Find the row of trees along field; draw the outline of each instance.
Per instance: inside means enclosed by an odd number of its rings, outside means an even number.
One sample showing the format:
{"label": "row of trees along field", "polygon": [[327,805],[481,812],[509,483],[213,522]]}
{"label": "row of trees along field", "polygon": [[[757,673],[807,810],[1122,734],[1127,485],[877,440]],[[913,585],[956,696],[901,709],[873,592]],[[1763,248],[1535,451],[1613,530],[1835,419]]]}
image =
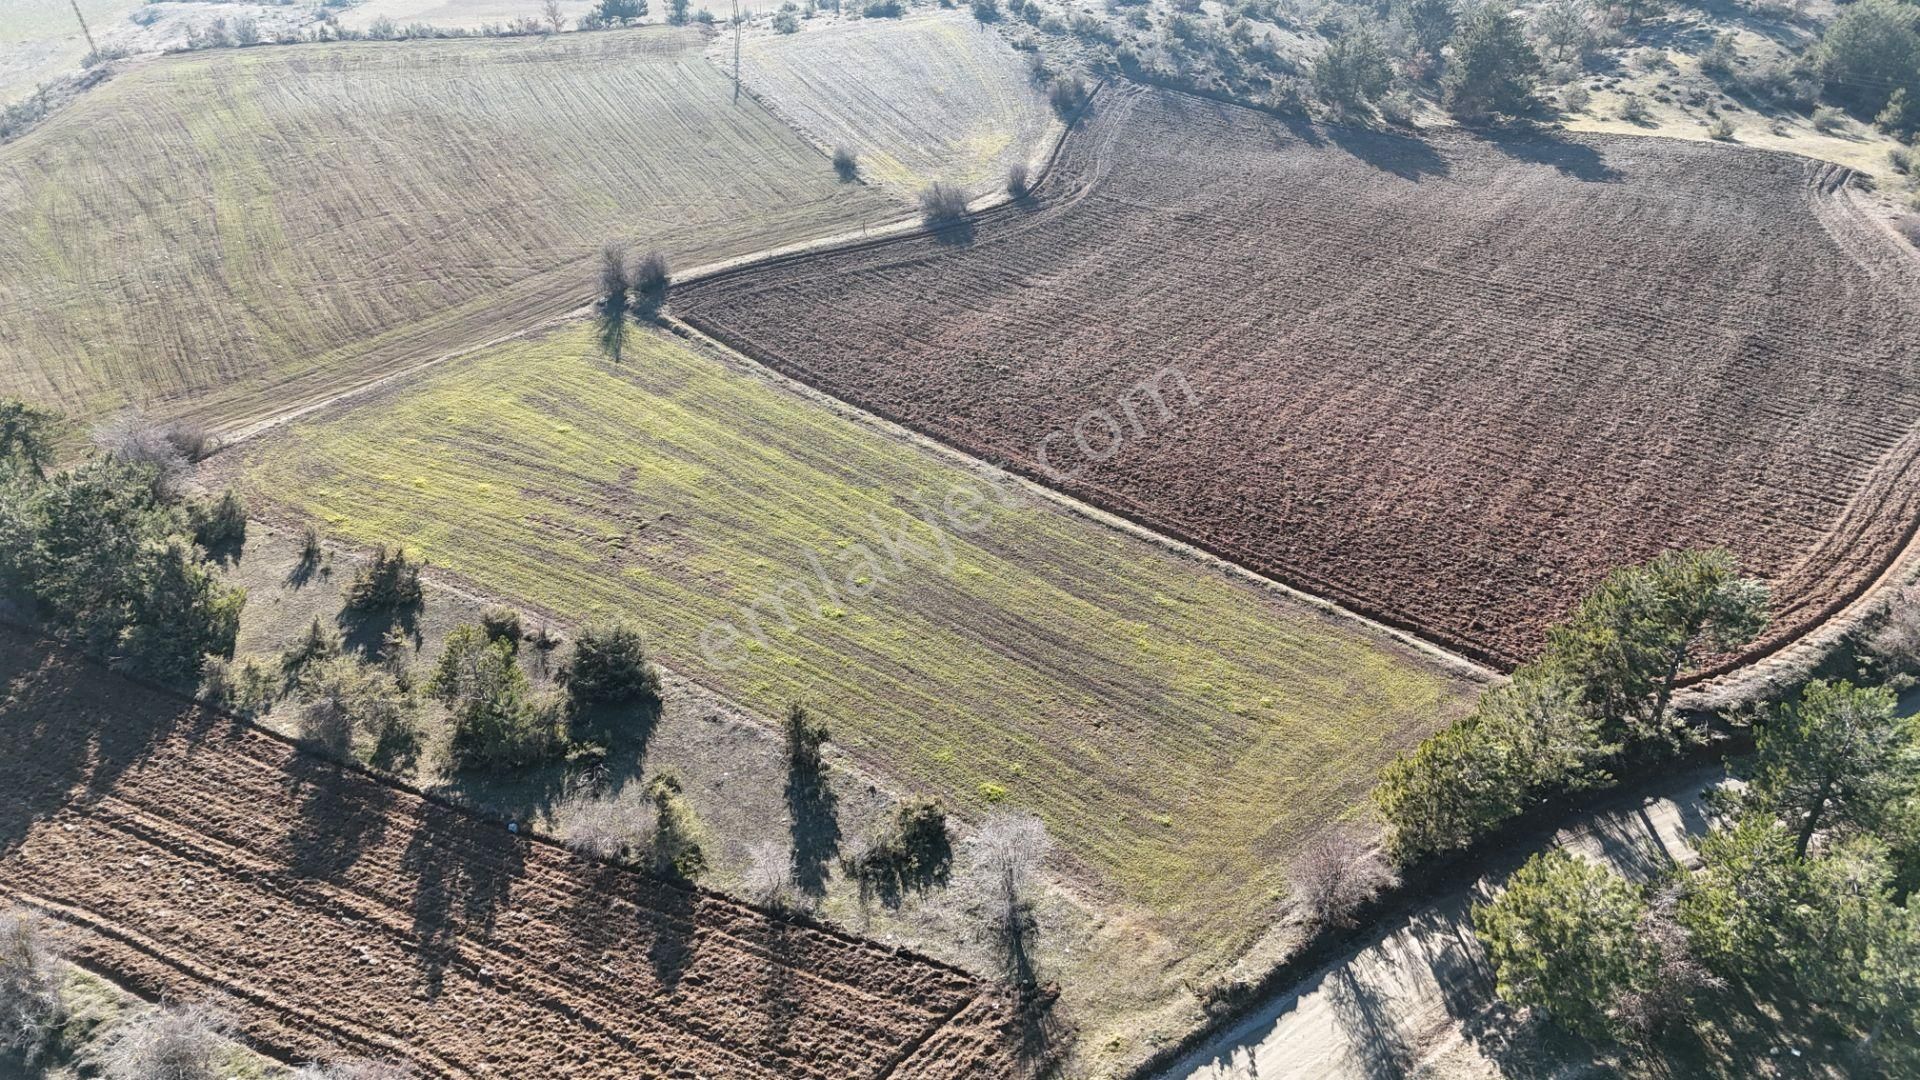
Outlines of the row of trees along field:
{"label": "row of trees along field", "polygon": [[[1492,961],[1502,1000],[1540,1009],[1563,1029],[1600,1044],[1624,1042],[1684,1070],[1714,1058],[1716,1039],[1746,1048],[1815,1035],[1848,1042],[1858,1062],[1892,1072],[1920,1068],[1920,912],[1910,901],[1920,880],[1920,722],[1899,713],[1894,686],[1911,685],[1920,650],[1920,588],[1908,588],[1870,631],[1858,631],[1833,662],[1863,681],[1815,679],[1753,718],[1755,753],[1738,767],[1744,782],[1714,793],[1718,826],[1698,843],[1699,867],[1675,867],[1645,884],[1558,849],[1535,856],[1508,880],[1497,899],[1474,907],[1474,926]],[[1737,648],[1763,630],[1768,597],[1759,583],[1739,577],[1727,552],[1675,552],[1609,576],[1550,637],[1543,656],[1485,695],[1474,713],[1427,740],[1386,769],[1375,798],[1388,823],[1388,851],[1403,864],[1465,847],[1534,807],[1667,758],[1703,737],[1702,729],[1671,708],[1678,677],[1705,659]],[[1785,1014],[1787,1035],[1765,1033],[1772,1014]]]}

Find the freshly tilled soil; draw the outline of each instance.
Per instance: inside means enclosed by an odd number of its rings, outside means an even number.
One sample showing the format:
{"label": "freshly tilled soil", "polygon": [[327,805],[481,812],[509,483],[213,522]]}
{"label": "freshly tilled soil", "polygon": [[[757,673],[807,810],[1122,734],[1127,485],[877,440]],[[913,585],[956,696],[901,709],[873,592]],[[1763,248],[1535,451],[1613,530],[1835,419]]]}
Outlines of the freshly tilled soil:
{"label": "freshly tilled soil", "polygon": [[428,1076],[619,1078],[997,1078],[1017,1074],[1009,1003],[996,989],[945,965],[821,927],[775,918],[725,897],[598,863],[308,754],[253,726],[216,716],[0,629],[0,791],[0,894],[52,913],[69,956],[149,997],[209,1001],[235,1015],[251,1043],[291,1061],[322,1060],[345,1054],[400,1058]]}
{"label": "freshly tilled soil", "polygon": [[[1725,544],[1774,586],[1775,626],[1750,656],[1803,632],[1863,591],[1908,540],[1920,506],[1920,279],[1911,250],[1856,209],[1837,166],[1745,149],[1632,137],[1410,136],[1313,127],[1191,97],[1125,85],[1106,89],[1068,141],[1040,199],[983,217],[969,229],[774,262],[681,286],[673,308],[696,328],[829,392],[1273,576],[1498,665],[1513,665],[1539,650],[1544,630],[1610,569],[1679,546]],[[1162,415],[1140,384],[1173,366],[1188,383],[1160,382],[1172,415]]]}

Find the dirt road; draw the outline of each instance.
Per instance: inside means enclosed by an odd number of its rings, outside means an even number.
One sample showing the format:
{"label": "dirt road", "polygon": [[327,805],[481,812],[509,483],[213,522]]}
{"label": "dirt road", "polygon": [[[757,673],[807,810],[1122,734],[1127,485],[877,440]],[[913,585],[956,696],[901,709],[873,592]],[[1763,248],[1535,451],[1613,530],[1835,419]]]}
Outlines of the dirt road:
{"label": "dirt road", "polygon": [[[1444,897],[1414,915],[1400,919],[1373,940],[1305,980],[1161,1075],[1163,1080],[1361,1080],[1405,1076],[1444,1053],[1450,1060],[1450,1072],[1459,1071],[1459,1058],[1481,1059],[1479,1046],[1462,1047],[1463,1029],[1493,1004],[1491,979],[1470,924],[1469,905],[1521,861],[1518,857],[1494,869],[1471,888]],[[1690,858],[1686,837],[1705,831],[1708,821],[1700,796],[1726,775],[1719,768],[1693,770],[1647,794],[1628,799],[1591,816],[1583,826],[1560,832],[1554,842],[1636,876],[1645,876],[1671,860]]]}

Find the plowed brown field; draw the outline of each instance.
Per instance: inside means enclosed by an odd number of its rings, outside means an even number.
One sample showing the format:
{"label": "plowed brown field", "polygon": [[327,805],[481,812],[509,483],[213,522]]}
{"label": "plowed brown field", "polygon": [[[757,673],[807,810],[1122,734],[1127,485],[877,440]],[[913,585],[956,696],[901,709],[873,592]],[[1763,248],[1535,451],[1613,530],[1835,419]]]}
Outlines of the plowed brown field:
{"label": "plowed brown field", "polygon": [[[676,312],[729,344],[849,400],[1297,585],[1495,663],[1512,664],[1538,649],[1544,628],[1609,569],[1678,545],[1727,544],[1776,589],[1775,644],[1828,616],[1884,571],[1920,511],[1920,277],[1910,251],[1856,209],[1838,168],[1784,155],[1634,137],[1428,138],[1309,127],[1181,95],[1124,86],[1102,92],[1034,205],[987,215],[967,238],[909,238],[723,274],[679,290]],[[1131,400],[1149,429],[1157,419],[1134,386],[1172,364],[1191,382],[1193,401],[1163,384],[1179,415],[1156,431],[1136,432],[1116,402]]]}
{"label": "plowed brown field", "polygon": [[0,897],[15,896],[56,915],[73,959],[146,995],[210,999],[235,1013],[254,1044],[293,1061],[350,1053],[401,1057],[426,1075],[507,1077],[998,1078],[1019,1073],[1005,1032],[1011,1009],[998,993],[958,970],[840,933],[775,919],[714,893],[679,887],[604,865],[313,757],[254,727],[205,713],[0,629],[0,792]]}

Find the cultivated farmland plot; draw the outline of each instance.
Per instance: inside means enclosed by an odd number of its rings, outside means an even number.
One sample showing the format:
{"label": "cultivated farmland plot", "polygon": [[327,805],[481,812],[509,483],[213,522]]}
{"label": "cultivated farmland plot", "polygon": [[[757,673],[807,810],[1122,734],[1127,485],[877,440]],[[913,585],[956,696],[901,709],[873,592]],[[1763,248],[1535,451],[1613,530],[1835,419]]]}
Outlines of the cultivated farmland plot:
{"label": "cultivated farmland plot", "polygon": [[[802,699],[832,721],[835,742],[900,791],[937,793],[972,817],[998,805],[1041,813],[1082,881],[1148,915],[1153,931],[1214,957],[1257,935],[1293,851],[1332,817],[1361,803],[1382,763],[1465,708],[1474,684],[1412,648],[1076,514],[1011,484],[1004,491],[942,454],[661,334],[641,335],[619,365],[601,359],[590,330],[579,327],[489,350],[272,434],[239,452],[236,479],[249,499],[321,521],[331,535],[362,544],[401,542],[468,584],[575,620],[601,610],[638,620],[665,663],[769,718]],[[965,529],[943,516],[948,505],[967,506]]]}
{"label": "cultivated farmland plot", "polygon": [[999,991],[946,966],[840,933],[773,919],[733,900],[596,863],[321,760],[251,726],[214,716],[60,654],[12,630],[0,630],[0,779],[12,808],[0,822],[0,898],[23,900],[55,916],[71,957],[147,996],[209,1001],[236,1014],[252,1043],[293,1061],[353,1054],[400,1058],[427,1076],[568,1077],[702,1076],[999,1080],[1014,1073],[1011,1006]]}
{"label": "cultivated farmland plot", "polygon": [[[964,237],[915,238],[722,275],[681,290],[674,309],[695,326],[830,392],[1300,586],[1499,664],[1516,663],[1540,647],[1543,629],[1606,571],[1678,545],[1727,544],[1776,589],[1774,644],[1825,618],[1883,572],[1920,514],[1920,278],[1910,251],[1854,207],[1840,168],[1783,155],[1626,137],[1488,140],[1461,134],[1428,139],[1305,126],[1177,94],[1118,87],[1100,94],[1035,209],[1008,208]],[[1106,408],[1145,376],[1172,366],[1185,375],[1196,403],[1180,436],[1107,456],[1128,423]],[[1085,417],[1077,433],[1043,442],[1065,416]]]}
{"label": "cultivated farmland plot", "polygon": [[130,403],[230,424],[291,408],[403,365],[516,330],[580,304],[601,243],[616,238],[662,249],[679,268],[897,217],[901,209],[873,188],[838,182],[826,158],[749,98],[734,104],[731,85],[701,56],[705,38],[692,29],[652,28],[556,38],[364,43],[229,50],[162,59],[113,80],[0,152],[0,369],[0,390],[92,415]]}
{"label": "cultivated farmland plot", "polygon": [[[1022,60],[1001,35],[962,12],[933,12],[902,19],[810,20],[797,35],[757,30],[744,40],[741,53],[743,82],[766,104],[825,150],[844,146],[856,153],[862,177],[912,195],[936,180],[977,192],[999,188],[1012,164],[1029,161],[1057,127],[1045,98],[1028,77]],[[730,71],[731,46],[722,38],[710,54]]]}

